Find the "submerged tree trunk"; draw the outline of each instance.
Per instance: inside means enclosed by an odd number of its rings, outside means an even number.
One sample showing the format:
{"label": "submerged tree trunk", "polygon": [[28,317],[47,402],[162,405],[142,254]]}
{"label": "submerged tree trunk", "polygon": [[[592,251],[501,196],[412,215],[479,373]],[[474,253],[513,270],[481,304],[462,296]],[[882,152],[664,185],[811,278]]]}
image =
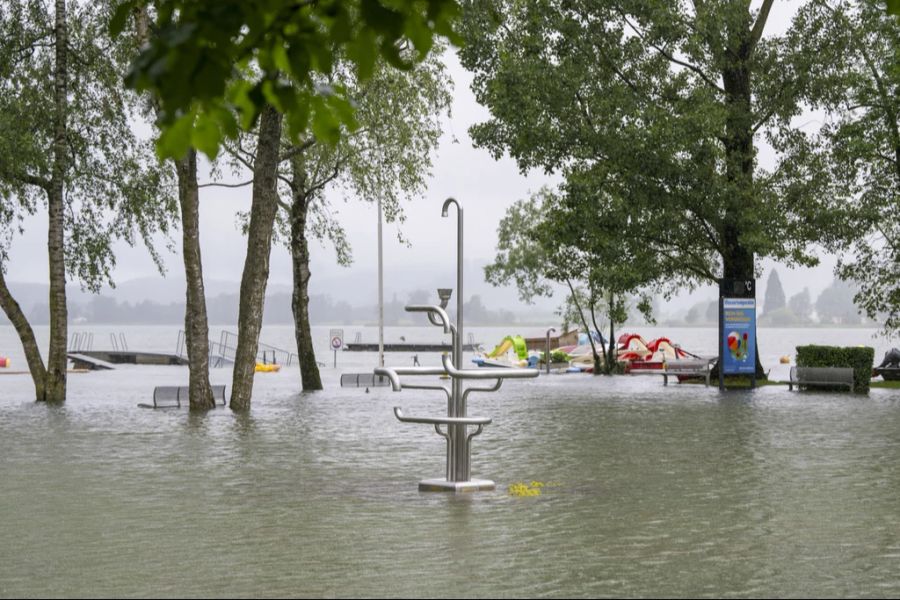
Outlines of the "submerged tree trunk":
{"label": "submerged tree trunk", "polygon": [[302,166],[298,164],[300,158],[296,156],[292,162],[293,179],[295,187],[291,206],[291,243],[290,243],[293,271],[292,309],[294,318],[295,334],[303,391],[312,391],[324,389],[314,352],[309,315],[309,303],[308,286],[310,277],[308,241],[306,237],[306,227],[309,196],[304,192]]}
{"label": "submerged tree trunk", "polygon": [[54,72],[55,104],[52,177],[48,191],[48,232],[50,335],[47,371],[43,395],[37,399],[52,402],[64,402],[66,397],[67,339],[67,303],[66,299],[64,190],[67,158],[67,69],[68,37],[65,0],[56,0],[55,29],[55,67]]}
{"label": "submerged tree trunk", "polygon": [[248,248],[241,282],[238,327],[238,338],[234,368],[230,406],[234,410],[248,410],[250,406],[260,331],[262,323],[266,287],[269,273],[269,264],[275,215],[277,211],[277,172],[282,121],[282,115],[270,105],[263,109],[260,119],[258,144],[254,164],[252,201],[248,231]]}
{"label": "submerged tree trunk", "polygon": [[176,161],[176,167],[182,220],[183,240],[183,256],[186,284],[185,337],[189,366],[189,402],[191,410],[198,410],[214,408],[215,404],[209,381],[209,331],[202,271],[202,265],[199,235],[199,198],[197,176],[197,155],[195,150],[191,150],[185,158]]}
{"label": "submerged tree trunk", "polygon": [[2,268],[0,268],[0,306],[16,330],[22,344],[30,372],[34,382],[36,398],[39,402],[45,398],[45,389],[47,373],[39,348],[32,329],[18,303],[12,296],[5,280]]}
{"label": "submerged tree trunk", "polygon": [[[722,232],[723,277],[727,279],[748,280],[755,278],[755,255],[744,243],[741,225],[743,212],[755,210],[754,179],[755,149],[753,139],[754,115],[752,104],[751,62],[753,53],[761,35],[772,1],[766,0],[756,23],[752,23],[749,11],[730,27],[722,77],[726,99],[727,118],[724,142],[727,178],[732,190],[732,200],[726,211]],[[758,342],[755,362],[757,379],[767,377],[760,364]]]}
{"label": "submerged tree trunk", "polygon": [[599,361],[599,356],[596,349],[595,343],[591,334],[590,329],[583,311],[578,300],[576,292],[570,280],[567,279],[566,282],[570,290],[571,295],[576,307],[578,313],[581,318],[582,324],[587,332],[589,342],[592,349],[593,363],[593,374],[598,376],[601,372]]}
{"label": "submerged tree trunk", "polygon": [[[591,307],[590,305],[591,318],[594,329],[599,335],[600,329],[596,319],[595,303],[593,297],[594,295],[592,291]],[[611,367],[607,354],[606,356],[605,348],[603,348],[603,355],[604,359],[603,372],[607,375],[611,374]],[[589,331],[588,333],[591,337],[593,332]]]}
{"label": "submerged tree trunk", "polygon": [[[202,270],[202,263],[199,236],[199,197],[197,177],[197,153],[192,148],[186,157],[174,161],[178,184],[179,203],[181,210],[183,238],[183,259],[185,271],[186,291],[185,320],[185,341],[189,365],[189,404],[192,411],[213,408],[215,404],[209,382],[209,330]],[[150,19],[147,6],[140,6],[135,13],[138,42],[143,45],[150,42]],[[158,102],[152,100],[155,112],[159,112]]]}

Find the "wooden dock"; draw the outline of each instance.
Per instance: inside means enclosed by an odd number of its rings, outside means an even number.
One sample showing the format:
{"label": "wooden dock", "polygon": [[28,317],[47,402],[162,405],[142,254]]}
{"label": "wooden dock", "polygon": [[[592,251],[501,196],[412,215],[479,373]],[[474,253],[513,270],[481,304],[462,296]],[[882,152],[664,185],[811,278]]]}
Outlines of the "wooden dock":
{"label": "wooden dock", "polygon": [[68,357],[73,361],[75,368],[100,369],[114,369],[116,365],[124,364],[166,366],[173,365],[188,365],[187,359],[176,354],[125,350],[121,351],[115,350],[83,350],[78,352],[69,352]]}

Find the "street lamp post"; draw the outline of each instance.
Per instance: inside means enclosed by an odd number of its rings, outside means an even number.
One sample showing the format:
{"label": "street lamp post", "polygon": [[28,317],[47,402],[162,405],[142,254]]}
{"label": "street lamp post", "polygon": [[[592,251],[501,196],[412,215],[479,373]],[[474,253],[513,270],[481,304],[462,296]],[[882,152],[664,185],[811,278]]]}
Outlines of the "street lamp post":
{"label": "street lamp post", "polygon": [[555,328],[549,328],[546,333],[546,357],[545,355],[546,363],[546,373],[549,374],[550,372],[550,365],[551,359],[550,355],[551,349],[550,336],[551,332],[556,332]]}

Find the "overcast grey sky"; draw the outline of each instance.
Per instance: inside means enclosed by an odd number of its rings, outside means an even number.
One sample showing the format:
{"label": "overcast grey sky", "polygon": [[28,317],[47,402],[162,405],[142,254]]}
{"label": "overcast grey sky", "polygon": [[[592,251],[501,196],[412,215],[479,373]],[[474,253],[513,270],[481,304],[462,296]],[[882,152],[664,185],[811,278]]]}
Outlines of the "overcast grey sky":
{"label": "overcast grey sky", "polygon": [[[434,159],[433,174],[424,197],[405,205],[407,220],[401,227],[411,246],[406,248],[397,242],[395,225],[385,228],[386,287],[390,288],[391,271],[413,265],[426,265],[452,279],[455,267],[455,214],[449,219],[440,218],[440,206],[445,198],[452,196],[459,200],[465,210],[465,251],[467,259],[489,262],[494,257],[496,229],[508,206],[543,186],[557,183],[560,178],[537,171],[521,174],[512,159],[506,158],[496,161],[484,150],[473,148],[467,132],[472,124],[485,120],[489,115],[486,109],[477,104],[470,88],[471,76],[460,65],[454,54],[448,53],[446,61],[454,83],[454,98],[451,117],[445,119],[445,131]],[[250,189],[204,188],[201,192],[201,240],[206,278],[239,281],[245,253],[245,240],[236,227],[235,212],[249,208]],[[313,247],[312,270],[314,275],[312,293],[316,293],[315,278],[374,272],[376,267],[376,214],[374,206],[360,201],[344,203],[337,199],[335,203],[354,250],[355,264],[349,270],[336,267],[332,249]],[[7,277],[9,281],[47,282],[46,241],[46,216],[41,214],[27,221],[27,233],[14,241]],[[788,273],[786,268],[779,266],[785,291],[790,296],[808,286],[814,296],[831,282],[834,257],[825,256],[822,267]],[[117,250],[118,264],[114,276],[117,281],[158,276],[144,249],[122,246]],[[289,253],[277,246],[273,250],[270,282],[289,284],[291,277]],[[796,2],[776,2],[767,32],[779,32],[787,27]],[[166,253],[166,262],[171,277],[181,277],[180,255]],[[680,304],[715,295],[711,287],[683,299]],[[761,288],[773,263],[764,261]],[[771,154],[762,148],[760,159],[763,165],[771,161]],[[176,247],[180,246],[180,233],[176,233]]]}

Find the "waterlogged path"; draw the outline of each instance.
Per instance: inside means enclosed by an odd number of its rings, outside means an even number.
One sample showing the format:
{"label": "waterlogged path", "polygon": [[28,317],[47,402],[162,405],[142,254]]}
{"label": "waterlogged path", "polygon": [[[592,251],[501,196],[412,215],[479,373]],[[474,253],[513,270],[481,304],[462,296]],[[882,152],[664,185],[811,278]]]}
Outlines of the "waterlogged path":
{"label": "waterlogged path", "polygon": [[[399,424],[390,410],[394,404],[417,416],[445,411],[443,397],[425,392],[337,388],[338,371],[326,369],[326,392],[301,396],[293,370],[258,377],[250,415],[219,409],[206,415],[137,409],[135,405],[148,400],[152,387],[187,380],[181,367],[134,367],[70,377],[70,399],[63,408],[33,404],[28,377],[0,377],[0,597],[438,596],[717,596],[900,596],[900,392],[875,389],[869,397],[792,392],[776,387],[724,394],[701,385],[662,385],[660,378],[553,376],[505,384],[500,392],[470,397],[471,414],[494,416],[494,422],[473,445],[473,476],[495,479],[498,490],[462,496],[418,493],[418,479],[443,475],[444,442],[427,427]],[[545,482],[540,496],[514,498],[506,490],[512,483]],[[217,370],[212,382],[230,384],[230,371]]]}

